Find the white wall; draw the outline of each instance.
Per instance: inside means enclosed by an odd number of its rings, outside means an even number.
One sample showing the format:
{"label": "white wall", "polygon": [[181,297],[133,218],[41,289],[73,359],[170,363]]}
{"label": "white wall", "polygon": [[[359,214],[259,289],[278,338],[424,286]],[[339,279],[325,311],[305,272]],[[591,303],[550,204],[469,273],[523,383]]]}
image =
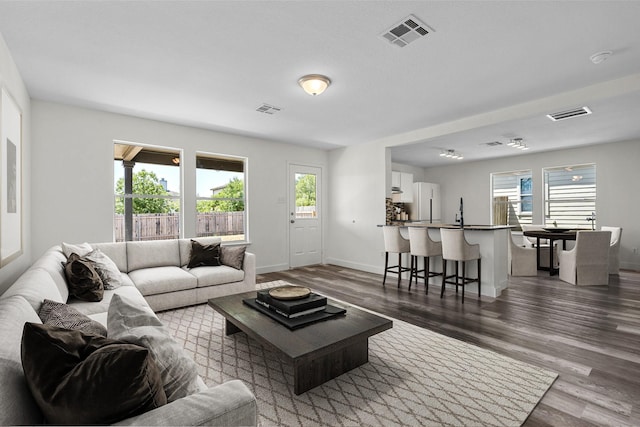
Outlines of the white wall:
{"label": "white wall", "polygon": [[31,180],[30,176],[31,166],[31,112],[30,99],[25,86],[2,36],[0,34],[0,87],[4,88],[14,98],[22,112],[22,231],[22,244],[23,250],[22,255],[0,269],[0,294],[27,268],[31,260],[31,232],[30,223],[31,201]]}
{"label": "white wall", "polygon": [[[46,249],[63,241],[76,242],[113,241],[113,141],[118,140],[183,149],[183,170],[184,218],[195,218],[195,154],[200,151],[248,157],[247,193],[248,221],[251,245],[248,250],[257,255],[258,273],[288,268],[288,245],[287,166],[289,161],[323,167],[324,177],[328,176],[326,151],[171,124],[122,115],[34,100],[32,104],[33,124],[32,194],[33,258],[39,257]],[[192,237],[195,233],[194,221],[185,220],[184,237]]]}

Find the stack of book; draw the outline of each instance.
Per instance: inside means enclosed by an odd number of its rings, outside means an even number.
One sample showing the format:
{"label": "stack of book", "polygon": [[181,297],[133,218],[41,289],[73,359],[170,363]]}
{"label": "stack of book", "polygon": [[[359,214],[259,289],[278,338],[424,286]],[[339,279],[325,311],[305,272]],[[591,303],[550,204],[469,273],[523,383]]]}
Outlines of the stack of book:
{"label": "stack of book", "polygon": [[262,290],[257,292],[257,297],[255,302],[279,315],[289,319],[299,318],[311,314],[324,311],[327,305],[327,298],[321,295],[312,293],[305,297],[300,299],[290,300],[283,300],[274,298],[270,295],[268,290]]}

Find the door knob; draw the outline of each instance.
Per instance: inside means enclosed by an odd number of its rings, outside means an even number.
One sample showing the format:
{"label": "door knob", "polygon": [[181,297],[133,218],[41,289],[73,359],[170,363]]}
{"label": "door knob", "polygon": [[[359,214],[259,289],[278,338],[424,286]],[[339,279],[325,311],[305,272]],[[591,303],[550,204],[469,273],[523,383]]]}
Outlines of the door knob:
{"label": "door knob", "polygon": [[291,219],[293,220],[290,220],[290,223],[295,223],[295,220]]}

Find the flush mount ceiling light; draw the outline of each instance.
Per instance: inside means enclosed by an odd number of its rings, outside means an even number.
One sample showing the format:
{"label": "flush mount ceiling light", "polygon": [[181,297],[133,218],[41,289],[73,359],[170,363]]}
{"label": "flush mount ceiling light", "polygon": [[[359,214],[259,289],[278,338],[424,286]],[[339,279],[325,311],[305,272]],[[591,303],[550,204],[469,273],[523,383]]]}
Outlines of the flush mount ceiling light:
{"label": "flush mount ceiling light", "polygon": [[441,150],[440,156],[452,159],[462,160],[464,158],[462,154],[458,153],[453,150],[449,149],[447,150]]}
{"label": "flush mount ceiling light", "polygon": [[507,144],[508,146],[525,151],[523,150],[527,150],[530,148],[525,144],[523,143],[523,139],[521,138],[515,138],[510,140]]}
{"label": "flush mount ceiling light", "polygon": [[309,94],[314,96],[323,93],[326,89],[331,83],[331,80],[327,77],[323,75],[315,74],[310,74],[302,77],[298,80],[298,84]]}

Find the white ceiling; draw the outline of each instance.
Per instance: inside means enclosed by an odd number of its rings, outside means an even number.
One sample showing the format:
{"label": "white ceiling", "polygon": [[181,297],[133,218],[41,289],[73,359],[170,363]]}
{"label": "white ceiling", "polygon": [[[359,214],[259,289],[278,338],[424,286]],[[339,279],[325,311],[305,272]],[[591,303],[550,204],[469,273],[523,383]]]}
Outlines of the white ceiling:
{"label": "white ceiling", "polygon": [[[395,162],[429,166],[450,162],[438,156],[441,148],[460,150],[466,161],[521,154],[507,146],[487,147],[482,143],[522,136],[533,152],[567,147],[640,138],[640,1],[135,1],[5,1],[0,1],[0,29],[32,97],[165,121],[327,149],[378,141],[394,146],[392,153]],[[390,44],[379,35],[412,13],[436,31],[401,49]],[[333,82],[324,94],[312,98],[295,83],[302,74],[325,73]],[[584,105],[594,110],[592,115],[553,124],[544,114]],[[597,66],[588,59],[593,52],[612,50],[612,57]],[[283,109],[272,116],[255,111],[264,102]]]}

